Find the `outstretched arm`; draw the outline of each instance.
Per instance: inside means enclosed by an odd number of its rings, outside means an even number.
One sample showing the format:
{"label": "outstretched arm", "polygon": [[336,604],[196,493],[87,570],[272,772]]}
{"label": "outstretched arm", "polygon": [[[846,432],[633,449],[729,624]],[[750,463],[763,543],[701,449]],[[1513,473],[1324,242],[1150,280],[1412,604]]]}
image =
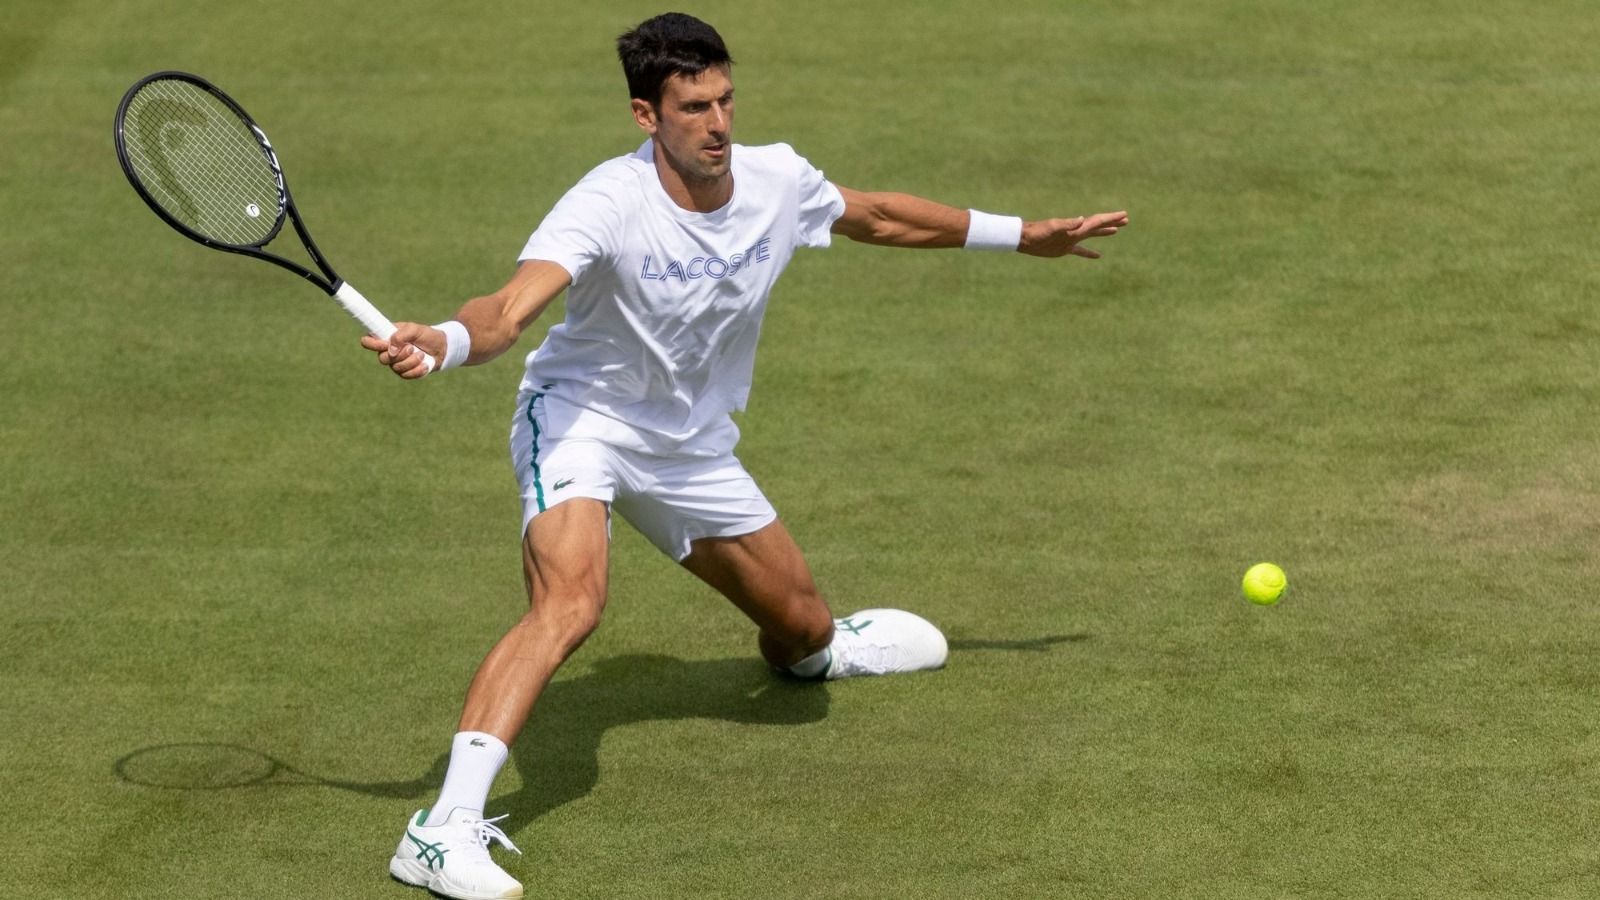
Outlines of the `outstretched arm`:
{"label": "outstretched arm", "polygon": [[555,263],[541,260],[528,260],[521,263],[506,285],[494,293],[467,301],[457,313],[450,328],[453,338],[447,338],[446,330],[416,323],[399,322],[393,336],[387,341],[368,335],[361,339],[362,346],[378,354],[378,361],[403,378],[416,379],[428,374],[414,348],[419,348],[442,360],[448,358],[449,343],[465,333],[469,346],[461,364],[474,365],[489,361],[513,346],[524,329],[528,327],[572,281],[565,268]]}
{"label": "outstretched arm", "polygon": [[[972,216],[969,210],[955,208],[907,194],[883,192],[863,192],[837,186],[845,201],[846,211],[832,226],[833,232],[859,242],[885,246],[925,248],[953,248],[967,245]],[[1088,238],[1114,235],[1130,221],[1125,210],[1082,217],[1060,218],[1023,222],[1017,251],[1044,258],[1071,255],[1097,259],[1101,254],[1081,244]]]}

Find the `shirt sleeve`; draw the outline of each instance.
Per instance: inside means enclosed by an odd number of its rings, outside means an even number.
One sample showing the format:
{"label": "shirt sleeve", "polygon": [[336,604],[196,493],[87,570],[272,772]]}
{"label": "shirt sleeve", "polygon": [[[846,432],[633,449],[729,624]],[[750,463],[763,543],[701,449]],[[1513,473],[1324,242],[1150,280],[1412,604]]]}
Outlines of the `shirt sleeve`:
{"label": "shirt sleeve", "polygon": [[845,203],[838,189],[826,179],[821,171],[814,167],[804,158],[796,154],[795,158],[798,170],[798,220],[797,236],[800,247],[825,248],[831,244],[831,225],[845,213]]}
{"label": "shirt sleeve", "polygon": [[608,188],[615,180],[591,173],[565,194],[545,217],[530,237],[518,258],[519,262],[532,259],[547,260],[561,265],[576,283],[591,269],[611,257],[619,242],[622,218],[615,198]]}

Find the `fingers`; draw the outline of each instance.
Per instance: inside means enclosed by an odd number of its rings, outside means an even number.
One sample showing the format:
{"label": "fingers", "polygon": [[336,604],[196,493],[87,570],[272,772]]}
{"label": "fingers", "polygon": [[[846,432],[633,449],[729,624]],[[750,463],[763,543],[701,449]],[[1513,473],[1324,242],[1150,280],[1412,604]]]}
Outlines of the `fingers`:
{"label": "fingers", "polygon": [[410,379],[422,378],[432,369],[424,363],[424,355],[413,346],[408,344],[400,347],[393,347],[384,354],[380,354],[380,362],[384,356],[390,356],[389,368],[403,378]]}
{"label": "fingers", "polygon": [[434,330],[427,326],[410,322],[398,322],[394,333],[389,337],[389,343],[396,347],[416,344],[421,337],[428,332]]}
{"label": "fingers", "polygon": [[1102,213],[1076,220],[1080,224],[1072,230],[1075,235],[1082,236],[1106,236],[1114,234],[1121,228],[1128,224],[1128,216],[1126,212]]}
{"label": "fingers", "polygon": [[401,362],[406,365],[404,371],[397,367],[393,367],[403,378],[412,379],[419,379],[432,373],[438,366],[437,359],[414,345],[407,348],[409,355]]}
{"label": "fingers", "polygon": [[435,360],[415,345],[414,341],[424,335],[429,329],[425,326],[412,323],[398,323],[395,332],[387,339],[368,334],[359,339],[362,347],[377,354],[377,361],[403,378],[414,380],[429,374],[436,366]]}
{"label": "fingers", "polygon": [[1091,238],[1112,236],[1129,223],[1129,216],[1125,210],[1068,218],[1059,218],[1024,224],[1023,239],[1018,251],[1029,255],[1052,258],[1071,255],[1089,259],[1100,259],[1100,253],[1082,246],[1082,242]]}
{"label": "fingers", "polygon": [[411,343],[403,346],[391,346],[379,355],[380,362],[388,365],[390,369],[403,378],[414,380],[419,379],[433,372],[438,366],[437,358]]}

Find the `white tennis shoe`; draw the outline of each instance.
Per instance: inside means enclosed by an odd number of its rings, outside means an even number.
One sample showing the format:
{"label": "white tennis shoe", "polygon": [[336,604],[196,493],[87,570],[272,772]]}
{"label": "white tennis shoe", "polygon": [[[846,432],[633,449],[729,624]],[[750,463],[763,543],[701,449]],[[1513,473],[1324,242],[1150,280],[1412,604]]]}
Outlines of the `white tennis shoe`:
{"label": "white tennis shoe", "polygon": [[426,826],[427,810],[419,811],[410,822],[389,865],[390,875],[407,884],[427,888],[437,894],[457,900],[520,900],[523,896],[522,885],[494,863],[488,851],[491,840],[521,854],[501,829],[493,824],[506,816],[483,820],[460,808],[453,810],[446,822],[436,826]]}
{"label": "white tennis shoe", "polygon": [[880,675],[942,668],[949,654],[946,639],[936,626],[921,617],[907,611],[892,609],[866,609],[835,621],[835,635],[829,648],[832,658],[824,677],[828,680],[867,675]]}

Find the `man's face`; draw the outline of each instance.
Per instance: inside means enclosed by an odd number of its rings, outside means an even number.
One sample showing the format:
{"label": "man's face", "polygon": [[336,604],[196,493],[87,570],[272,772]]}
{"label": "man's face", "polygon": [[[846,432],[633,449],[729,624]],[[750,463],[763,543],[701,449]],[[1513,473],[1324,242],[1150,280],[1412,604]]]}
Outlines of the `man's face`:
{"label": "man's face", "polygon": [[660,105],[654,107],[642,100],[633,100],[633,110],[636,120],[653,138],[672,166],[686,182],[714,182],[727,176],[731,163],[731,133],[734,108],[734,91],[728,67],[712,67],[692,78],[674,74],[664,83]]}

